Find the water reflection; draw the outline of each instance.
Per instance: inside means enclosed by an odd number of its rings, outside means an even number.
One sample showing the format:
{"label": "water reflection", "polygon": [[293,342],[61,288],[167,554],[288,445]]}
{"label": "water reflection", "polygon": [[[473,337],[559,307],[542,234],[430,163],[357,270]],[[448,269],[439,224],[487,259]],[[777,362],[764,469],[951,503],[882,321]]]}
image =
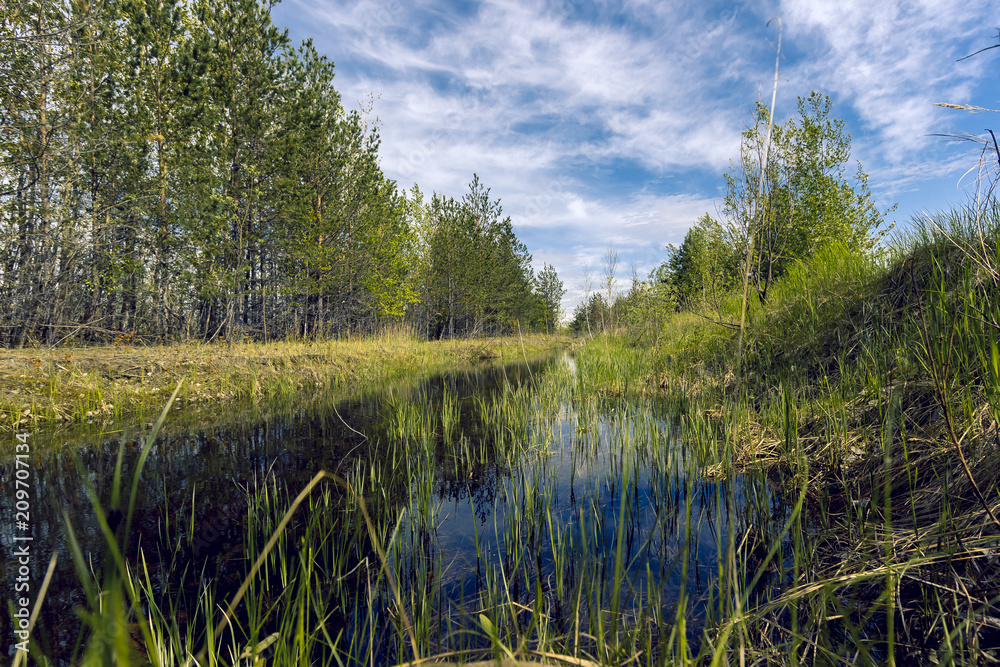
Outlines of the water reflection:
{"label": "water reflection", "polygon": [[[661,616],[677,603],[683,585],[689,598],[704,598],[717,575],[730,520],[741,534],[752,521],[744,510],[730,517],[734,507],[767,505],[771,498],[764,479],[738,477],[722,483],[698,477],[696,455],[680,442],[678,416],[658,400],[604,400],[579,389],[573,357],[564,354],[554,359],[445,374],[403,386],[390,387],[350,401],[247,424],[228,424],[196,432],[167,432],[158,439],[145,466],[129,556],[169,553],[180,543],[179,558],[154,569],[155,586],[165,590],[195,584],[188,594],[194,605],[200,582],[180,579],[180,572],[196,571],[223,591],[236,589],[249,564],[245,551],[248,491],[259,488],[265,479],[280,479],[294,495],[320,469],[335,472],[362,486],[378,471],[381,517],[403,517],[392,557],[399,561],[404,585],[426,586],[429,577],[446,600],[477,600],[502,577],[524,572],[508,581],[510,600],[529,607],[540,590],[554,611],[552,622],[569,629],[569,610],[581,580],[591,582],[600,597],[622,610],[643,608],[655,587]],[[84,553],[98,571],[102,540],[72,455],[55,451],[34,458],[32,580],[40,583],[50,552],[59,551],[60,564],[34,635],[45,655],[64,657],[73,648],[80,626],[72,610],[85,602],[64,539],[63,516],[71,522]],[[140,432],[79,449],[80,471],[107,504],[119,447],[124,447],[124,479],[130,480],[143,442]],[[330,621],[332,634],[363,621],[344,612]],[[12,545],[12,528],[4,524],[0,537],[6,550]],[[689,632],[696,633],[702,609],[695,604]],[[5,486],[13,473],[13,461],[0,465]],[[4,580],[13,582],[14,562],[3,562]]]}
{"label": "water reflection", "polygon": [[[184,553],[205,576],[238,583],[245,570],[244,548],[247,490],[270,476],[283,480],[291,490],[302,488],[319,469],[338,472],[365,466],[364,461],[380,455],[385,443],[384,392],[379,391],[322,408],[263,418],[257,423],[224,423],[208,430],[174,432],[168,420],[145,463],[128,555],[134,560],[141,549],[146,558],[155,560],[158,551],[169,552],[185,525],[194,525],[193,540],[184,545]],[[64,517],[70,521],[85,558],[99,573],[103,539],[82,482],[89,481],[105,508],[109,505],[118,450],[123,447],[123,477],[127,491],[145,439],[142,426],[82,447],[52,446],[55,433],[32,433],[32,454],[30,501],[33,536],[30,580],[39,587],[51,554],[57,551],[60,559],[33,635],[44,655],[67,656],[77,640],[80,624],[74,610],[86,603],[65,538]],[[551,360],[455,372],[388,389],[396,398],[418,397],[436,400],[447,390],[463,396],[487,394],[504,385],[520,385],[532,373],[542,373]],[[13,498],[14,459],[0,461],[0,484]],[[18,562],[5,556],[0,569],[10,589],[5,599],[12,597]],[[0,525],[0,544],[7,555],[14,547],[14,524],[9,520]],[[11,627],[7,604],[0,609],[0,625]],[[490,487],[485,474],[478,484],[484,489]]]}

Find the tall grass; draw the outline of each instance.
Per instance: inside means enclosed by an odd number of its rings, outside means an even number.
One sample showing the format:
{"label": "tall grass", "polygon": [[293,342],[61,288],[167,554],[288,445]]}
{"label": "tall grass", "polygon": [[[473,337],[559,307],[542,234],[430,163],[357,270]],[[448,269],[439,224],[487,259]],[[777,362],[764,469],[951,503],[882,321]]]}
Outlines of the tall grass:
{"label": "tall grass", "polygon": [[659,370],[655,383],[687,397],[688,436],[715,443],[702,449],[719,458],[705,472],[724,477],[732,471],[762,466],[786,480],[786,496],[801,488],[810,525],[792,526],[777,553],[778,574],[794,583],[775,598],[715,616],[722,638],[730,622],[754,629],[739,641],[740,660],[882,664],[934,661],[947,664],[977,664],[1000,657],[1000,626],[994,627],[1000,587],[990,556],[1000,543],[1000,452],[997,448],[1000,308],[1000,217],[994,201],[985,208],[968,207],[921,221],[883,258],[865,257],[833,244],[793,270],[773,289],[771,298],[751,311],[746,367],[739,385],[731,371],[735,340],[722,326],[687,319],[674,337],[654,354]]}

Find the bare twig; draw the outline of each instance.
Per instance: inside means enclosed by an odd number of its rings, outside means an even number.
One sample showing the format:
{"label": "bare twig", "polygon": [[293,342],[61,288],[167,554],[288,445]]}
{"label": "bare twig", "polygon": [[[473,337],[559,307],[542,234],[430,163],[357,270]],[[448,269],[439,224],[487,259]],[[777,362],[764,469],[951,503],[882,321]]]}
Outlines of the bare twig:
{"label": "bare twig", "polygon": [[722,321],[716,320],[701,313],[694,312],[694,314],[718,325],[736,331],[741,331],[741,325]]}
{"label": "bare twig", "polygon": [[[773,125],[774,111],[776,103],[776,97],[780,59],[781,39],[781,18],[774,18],[767,22],[777,21],[779,32],[776,53],[775,73],[772,91],[772,98],[769,113],[768,126],[764,148],[764,152],[761,162],[758,195],[758,207],[763,196],[765,177]],[[736,363],[736,370],[737,378],[741,377],[741,369],[744,333],[746,322],[747,304],[751,265],[754,243],[754,236],[752,232],[749,236],[745,267],[745,275],[738,340]]]}
{"label": "bare twig", "polygon": [[[979,54],[992,49],[1000,47],[1000,44],[997,44],[980,49],[973,53],[958,59],[956,62],[960,62],[973,57]],[[998,31],[998,39],[1000,39],[1000,31]]]}

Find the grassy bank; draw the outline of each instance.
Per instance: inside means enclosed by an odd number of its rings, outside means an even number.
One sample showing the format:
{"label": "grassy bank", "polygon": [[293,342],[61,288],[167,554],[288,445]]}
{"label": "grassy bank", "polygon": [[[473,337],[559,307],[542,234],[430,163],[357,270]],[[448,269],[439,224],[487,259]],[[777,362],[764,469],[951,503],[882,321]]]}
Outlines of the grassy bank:
{"label": "grassy bank", "polygon": [[514,360],[567,344],[567,339],[532,334],[522,337],[428,341],[397,334],[345,341],[204,344],[196,343],[145,347],[123,346],[4,349],[0,354],[0,428],[7,430],[55,424],[98,423],[110,428],[130,420],[153,417],[181,379],[185,381],[174,407],[187,420],[212,419],[223,410],[303,403],[339,390],[359,387],[461,364]]}
{"label": "grassy bank", "polygon": [[[738,609],[709,641],[756,662],[905,663],[982,664],[1000,659],[1000,445],[997,434],[1000,411],[1000,217],[996,207],[983,211],[959,210],[923,223],[882,258],[858,255],[835,244],[785,275],[765,304],[751,303],[742,367],[736,366],[740,297],[674,317],[660,347],[652,349],[630,341],[628,335],[588,346],[589,353],[605,359],[607,392],[623,391],[620,369],[633,367],[633,392],[665,391],[683,398],[688,407],[683,438],[692,443],[716,442],[716,455],[703,463],[704,475],[723,478],[736,470],[763,465],[803,504],[781,544],[769,544],[784,558],[783,573],[797,584],[777,600]],[[794,528],[809,516],[809,529]]]}

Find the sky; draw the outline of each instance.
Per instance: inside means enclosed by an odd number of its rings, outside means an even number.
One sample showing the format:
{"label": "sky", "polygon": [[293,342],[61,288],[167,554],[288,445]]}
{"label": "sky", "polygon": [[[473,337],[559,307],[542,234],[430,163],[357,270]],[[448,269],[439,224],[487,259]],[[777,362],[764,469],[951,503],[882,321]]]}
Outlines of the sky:
{"label": "sky", "polygon": [[567,290],[563,306],[568,316],[585,295],[587,269],[596,285],[609,244],[619,252],[618,284],[625,289],[634,270],[642,278],[667,258],[666,244],[679,245],[690,226],[705,212],[721,218],[725,174],[739,153],[740,136],[758,99],[770,102],[780,29],[776,122],[795,117],[797,98],[815,90],[831,96],[833,117],[842,118],[852,137],[852,163],[860,160],[879,208],[898,207],[886,217],[904,230],[913,219],[966,203],[973,194],[982,144],[934,136],[1000,132],[1000,113],[963,111],[935,106],[939,102],[1000,109],[1000,48],[958,60],[998,41],[999,11],[993,0],[872,0],[656,1],[592,2],[585,0],[466,2],[458,0],[283,0],[271,14],[296,43],[308,38],[337,65],[335,83],[346,108],[365,108],[380,128],[382,170],[404,190],[417,183],[422,191],[461,198],[475,173],[501,203],[539,271],[545,262],[555,267]]}

